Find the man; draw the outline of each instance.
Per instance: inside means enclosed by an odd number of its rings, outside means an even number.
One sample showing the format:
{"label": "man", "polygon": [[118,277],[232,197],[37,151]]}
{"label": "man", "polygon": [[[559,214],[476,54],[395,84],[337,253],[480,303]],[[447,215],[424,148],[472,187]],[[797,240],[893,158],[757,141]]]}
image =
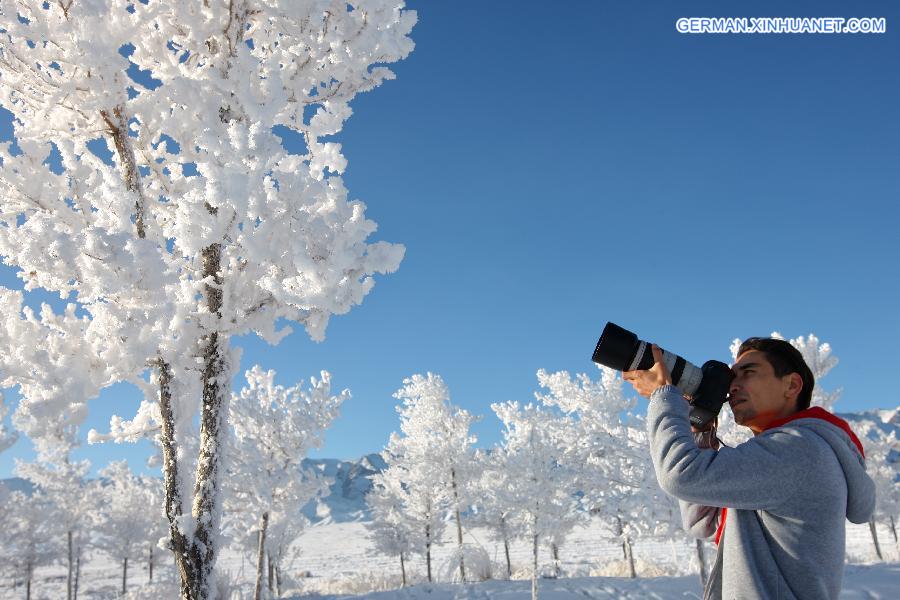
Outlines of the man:
{"label": "man", "polygon": [[679,499],[685,529],[698,538],[714,537],[719,547],[703,598],[748,599],[838,598],[841,586],[845,548],[845,519],[864,524],[872,515],[875,501],[874,484],[866,473],[862,446],[846,422],[819,407],[809,408],[814,380],[800,353],[786,341],[767,338],[750,338],[741,345],[733,368],[734,378],[729,391],[729,402],[737,423],[751,429],[755,437],[734,448],[720,447],[713,432],[692,432],[689,420],[689,406],[678,388],[673,387],[658,347],[653,347],[656,364],[649,370],[623,373],[643,397],[649,397],[648,422],[652,460],[661,489]]}

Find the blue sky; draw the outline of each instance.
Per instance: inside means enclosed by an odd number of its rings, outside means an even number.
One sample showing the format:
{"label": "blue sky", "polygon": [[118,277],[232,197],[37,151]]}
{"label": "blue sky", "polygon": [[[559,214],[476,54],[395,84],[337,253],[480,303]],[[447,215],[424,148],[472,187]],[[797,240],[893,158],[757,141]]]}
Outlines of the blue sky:
{"label": "blue sky", "polygon": [[[413,373],[431,371],[443,375],[457,404],[486,418],[475,427],[482,446],[499,440],[499,424],[488,408],[491,402],[533,399],[537,369],[596,372],[589,358],[602,327],[609,319],[699,364],[709,358],[727,359],[730,340],[778,331],[789,337],[814,333],[831,344],[841,363],[821,383],[826,389],[844,388],[838,412],[898,406],[893,341],[900,338],[900,243],[898,239],[900,182],[900,89],[896,58],[900,53],[900,8],[894,3],[794,2],[789,11],[780,3],[455,1],[409,3],[420,15],[412,36],[418,46],[407,60],[392,66],[398,78],[355,100],[353,117],[338,137],[350,162],[344,181],[380,226],[376,238],[406,244],[408,254],[397,273],[381,278],[364,304],[331,322],[326,342],[314,344],[299,331],[274,348],[252,337],[234,341],[244,347],[242,369],[256,362],[278,371],[278,381],[287,385],[327,368],[335,385],[353,392],[316,456],[352,458],[380,450],[398,423],[391,394]],[[799,16],[886,17],[886,35],[686,35],[675,32],[675,20],[684,16]],[[111,413],[129,417],[138,400],[136,391],[123,384],[95,399],[88,427],[104,428]],[[125,456],[139,470],[150,445],[80,448],[96,467]],[[0,455],[0,477],[10,476],[13,457],[31,457],[27,441]],[[0,283],[17,285],[6,268]]]}

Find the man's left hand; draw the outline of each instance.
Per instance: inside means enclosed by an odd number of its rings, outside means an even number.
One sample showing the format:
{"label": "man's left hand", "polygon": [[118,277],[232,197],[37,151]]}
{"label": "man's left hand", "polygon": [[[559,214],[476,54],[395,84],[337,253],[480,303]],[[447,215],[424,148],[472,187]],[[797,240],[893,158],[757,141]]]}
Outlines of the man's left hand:
{"label": "man's left hand", "polygon": [[658,388],[664,385],[671,384],[671,377],[663,361],[662,351],[653,343],[652,350],[655,363],[649,370],[639,370],[623,372],[623,378],[632,384],[637,393],[643,397],[648,398]]}

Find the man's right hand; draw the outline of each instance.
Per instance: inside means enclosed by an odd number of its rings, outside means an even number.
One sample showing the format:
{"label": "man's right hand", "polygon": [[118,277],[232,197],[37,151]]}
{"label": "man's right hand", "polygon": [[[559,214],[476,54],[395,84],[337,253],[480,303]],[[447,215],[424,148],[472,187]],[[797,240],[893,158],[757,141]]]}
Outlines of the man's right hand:
{"label": "man's right hand", "polygon": [[698,447],[703,449],[710,448],[717,450],[719,449],[720,445],[716,432],[717,432],[717,418],[711,421],[705,428],[701,429],[692,426],[691,429]]}
{"label": "man's right hand", "polygon": [[705,427],[701,429],[697,428],[692,425],[690,430],[694,433],[710,431],[710,430],[715,431],[717,428],[718,421],[717,417],[707,423]]}

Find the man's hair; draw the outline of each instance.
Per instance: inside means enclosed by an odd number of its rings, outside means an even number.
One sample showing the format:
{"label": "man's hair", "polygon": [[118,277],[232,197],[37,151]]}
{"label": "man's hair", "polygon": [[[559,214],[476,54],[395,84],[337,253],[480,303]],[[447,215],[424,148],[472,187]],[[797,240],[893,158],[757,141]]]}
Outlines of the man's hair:
{"label": "man's hair", "polygon": [[798,350],[787,341],[774,338],[751,337],[744,341],[738,349],[737,356],[751,350],[761,351],[772,366],[775,376],[780,377],[793,373],[798,373],[802,380],[802,388],[797,398],[797,411],[809,408],[811,401],[813,388],[815,382],[813,373]]}

